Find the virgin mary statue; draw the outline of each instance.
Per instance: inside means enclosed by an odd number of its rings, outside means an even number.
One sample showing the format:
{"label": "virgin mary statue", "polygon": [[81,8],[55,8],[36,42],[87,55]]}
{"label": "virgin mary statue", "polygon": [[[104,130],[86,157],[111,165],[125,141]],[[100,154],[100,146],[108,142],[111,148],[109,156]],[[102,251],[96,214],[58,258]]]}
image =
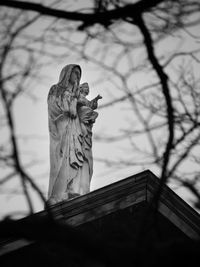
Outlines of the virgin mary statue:
{"label": "virgin mary statue", "polygon": [[90,182],[93,170],[92,145],[92,136],[91,125],[86,127],[87,131],[83,133],[81,126],[81,118],[78,107],[78,101],[80,93],[80,89],[79,85],[81,74],[81,69],[79,65],[71,64],[64,67],[60,73],[59,82],[51,87],[48,96],[48,113],[50,142],[50,174],[48,195],[48,199],[51,204],[56,203],[65,199],[69,199],[79,195],[85,194],[89,192]]}

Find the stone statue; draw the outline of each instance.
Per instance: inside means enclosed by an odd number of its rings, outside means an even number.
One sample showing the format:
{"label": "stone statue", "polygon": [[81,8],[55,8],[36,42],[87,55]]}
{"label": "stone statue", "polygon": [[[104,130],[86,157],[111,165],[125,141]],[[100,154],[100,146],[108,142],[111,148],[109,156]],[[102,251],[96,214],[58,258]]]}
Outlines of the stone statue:
{"label": "stone statue", "polygon": [[102,98],[100,95],[99,95],[92,100],[90,102],[86,97],[89,93],[89,88],[88,83],[84,83],[80,85],[80,94],[78,100],[78,112],[81,123],[82,132],[84,136],[86,136],[93,123],[94,123],[98,115],[99,114],[95,111],[94,111],[98,106],[98,100]]}
{"label": "stone statue", "polygon": [[48,99],[48,115],[49,123],[50,145],[50,175],[48,195],[48,200],[51,205],[65,199],[69,199],[74,197],[88,193],[90,188],[90,183],[93,171],[92,142],[92,127],[98,115],[97,111],[93,111],[98,107],[98,100],[102,98],[100,95],[90,101],[86,98],[89,92],[89,87],[86,82],[79,86],[81,75],[81,69],[79,65],[71,64],[65,66],[61,71],[58,84],[52,86],[49,92]]}

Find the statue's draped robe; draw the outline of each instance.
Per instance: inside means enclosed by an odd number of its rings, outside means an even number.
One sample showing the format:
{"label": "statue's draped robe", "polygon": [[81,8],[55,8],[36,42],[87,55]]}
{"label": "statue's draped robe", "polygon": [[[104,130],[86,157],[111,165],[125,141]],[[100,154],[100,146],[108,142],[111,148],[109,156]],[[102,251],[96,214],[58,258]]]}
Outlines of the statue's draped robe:
{"label": "statue's draped robe", "polygon": [[74,67],[80,67],[76,65],[67,65],[62,71],[60,76],[59,83],[51,87],[48,98],[49,134],[50,132],[50,175],[48,196],[49,200],[55,203],[59,201],[73,197],[77,195],[81,195],[89,192],[89,188],[93,170],[92,147],[92,134],[91,127],[87,127],[87,132],[83,134],[81,126],[80,117],[77,111],[78,91],[77,93],[78,87],[70,90],[68,86],[71,73]]}

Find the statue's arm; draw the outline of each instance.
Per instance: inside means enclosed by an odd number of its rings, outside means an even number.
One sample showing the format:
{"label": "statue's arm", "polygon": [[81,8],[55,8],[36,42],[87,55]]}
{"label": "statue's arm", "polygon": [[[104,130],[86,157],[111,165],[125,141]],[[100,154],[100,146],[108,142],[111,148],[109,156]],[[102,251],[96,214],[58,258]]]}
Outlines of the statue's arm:
{"label": "statue's arm", "polygon": [[66,91],[63,95],[56,99],[54,105],[55,103],[55,108],[59,107],[60,111],[60,114],[64,115],[68,115],[67,114],[72,117],[76,117],[76,113],[77,99],[75,94],[70,92],[68,92]]}
{"label": "statue's arm", "polygon": [[77,102],[79,106],[89,106],[90,105],[90,101],[86,99],[86,98],[81,95],[80,95],[78,99],[78,102]]}
{"label": "statue's arm", "polygon": [[68,108],[66,103],[64,104],[60,97],[56,97],[55,95],[49,95],[47,103],[48,103],[48,111],[50,120],[54,121],[56,124],[56,121],[63,117],[63,114],[70,108]]}
{"label": "statue's arm", "polygon": [[97,109],[98,105],[98,100],[103,98],[101,97],[103,96],[97,95],[97,97],[96,97],[92,100],[88,102],[90,102],[90,106],[93,110]]}

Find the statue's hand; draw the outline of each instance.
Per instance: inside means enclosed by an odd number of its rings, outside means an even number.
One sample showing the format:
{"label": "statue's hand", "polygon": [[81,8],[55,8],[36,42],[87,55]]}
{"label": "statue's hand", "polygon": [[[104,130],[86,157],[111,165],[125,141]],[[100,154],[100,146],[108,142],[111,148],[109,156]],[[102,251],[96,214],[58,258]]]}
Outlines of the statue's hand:
{"label": "statue's hand", "polygon": [[75,94],[75,97],[78,98],[80,97],[80,87],[77,87]]}
{"label": "statue's hand", "polygon": [[102,99],[102,96],[98,94],[96,98],[96,100]]}
{"label": "statue's hand", "polygon": [[74,113],[71,113],[71,118],[74,119],[78,116]]}
{"label": "statue's hand", "polygon": [[73,97],[72,101],[71,99],[70,108],[70,117],[74,119],[75,117],[76,119],[77,114],[76,110],[77,106],[77,98]]}
{"label": "statue's hand", "polygon": [[76,79],[73,84],[73,88],[72,89],[73,95],[76,95],[79,88],[78,83],[78,82]]}

